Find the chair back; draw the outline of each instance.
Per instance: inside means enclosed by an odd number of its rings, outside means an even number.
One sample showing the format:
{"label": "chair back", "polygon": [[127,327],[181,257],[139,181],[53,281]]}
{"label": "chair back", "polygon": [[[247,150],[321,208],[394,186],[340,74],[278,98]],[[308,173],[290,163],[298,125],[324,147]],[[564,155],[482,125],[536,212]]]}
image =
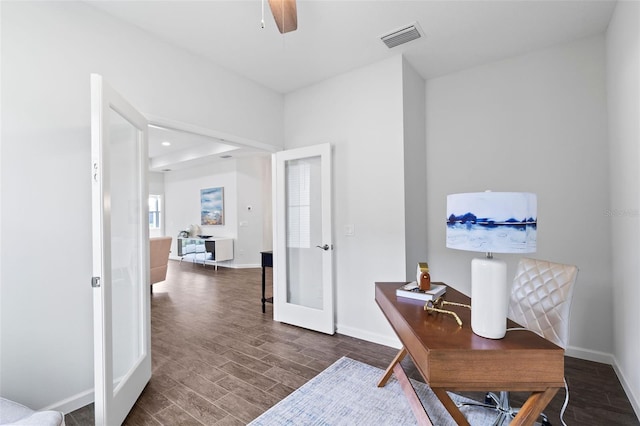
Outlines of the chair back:
{"label": "chair back", "polygon": [[168,236],[166,237],[156,237],[150,238],[150,249],[149,253],[150,265],[150,285],[165,280],[168,267],[168,263],[171,245],[172,237]]}
{"label": "chair back", "polygon": [[528,258],[522,258],[518,265],[512,288],[508,313],[508,317],[524,327],[536,332],[561,347],[566,348],[569,337],[569,327],[570,311],[574,287],[579,269],[575,266]]}

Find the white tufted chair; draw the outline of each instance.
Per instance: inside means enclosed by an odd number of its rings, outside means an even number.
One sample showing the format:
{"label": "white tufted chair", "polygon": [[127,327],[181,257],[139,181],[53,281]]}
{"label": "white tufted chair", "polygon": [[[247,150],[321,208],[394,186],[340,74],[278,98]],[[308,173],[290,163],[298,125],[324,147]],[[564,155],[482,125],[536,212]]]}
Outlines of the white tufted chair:
{"label": "white tufted chair", "polygon": [[569,318],[574,286],[577,276],[578,270],[576,266],[562,264],[527,258],[522,258],[519,263],[513,283],[508,311],[508,317],[524,327],[540,334],[548,340],[563,348],[567,347],[569,336]]}
{"label": "white tufted chair", "polygon": [[65,422],[63,413],[56,411],[35,411],[17,402],[0,397],[0,425],[11,425],[15,426],[19,425],[28,426],[65,426]]}
{"label": "white tufted chair", "polygon": [[[579,269],[575,266],[528,258],[522,258],[519,262],[513,282],[508,310],[508,317],[524,327],[540,335],[564,349],[568,345],[570,311],[574,287]],[[494,424],[508,424],[518,411],[510,406],[508,392],[500,392],[499,396],[493,393],[488,393],[484,404],[468,404],[479,405],[498,410],[500,414]],[[551,425],[543,413],[542,418],[542,425]]]}

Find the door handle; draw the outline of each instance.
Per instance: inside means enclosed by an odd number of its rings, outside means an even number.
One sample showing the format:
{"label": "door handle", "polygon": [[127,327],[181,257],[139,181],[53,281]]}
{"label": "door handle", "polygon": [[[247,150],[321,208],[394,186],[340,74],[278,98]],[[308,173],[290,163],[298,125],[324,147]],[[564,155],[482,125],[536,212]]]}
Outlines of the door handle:
{"label": "door handle", "polygon": [[327,244],[322,245],[324,246],[317,245],[316,247],[321,249],[325,251],[329,250],[330,246]]}

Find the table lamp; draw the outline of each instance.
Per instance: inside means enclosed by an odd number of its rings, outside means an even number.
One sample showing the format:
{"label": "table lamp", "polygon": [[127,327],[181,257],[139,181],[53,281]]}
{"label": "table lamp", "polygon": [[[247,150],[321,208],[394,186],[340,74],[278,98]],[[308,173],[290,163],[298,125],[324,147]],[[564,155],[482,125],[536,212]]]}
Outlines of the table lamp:
{"label": "table lamp", "polygon": [[505,335],[508,304],[507,270],[506,263],[493,257],[493,253],[531,253],[536,251],[537,215],[537,199],[535,194],[511,192],[488,192],[452,194],[447,196],[447,213],[446,246],[449,248],[487,253],[485,258],[472,259],[471,290],[472,307],[471,312],[471,326],[474,333],[485,338],[500,339]]}

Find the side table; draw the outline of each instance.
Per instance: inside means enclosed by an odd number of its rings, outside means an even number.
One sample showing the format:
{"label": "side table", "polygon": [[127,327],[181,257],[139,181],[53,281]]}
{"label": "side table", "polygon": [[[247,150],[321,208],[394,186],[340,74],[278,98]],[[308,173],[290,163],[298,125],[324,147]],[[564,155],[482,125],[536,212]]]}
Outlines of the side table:
{"label": "side table", "polygon": [[273,255],[272,251],[262,251],[261,254],[262,276],[262,296],[261,300],[262,304],[262,312],[265,313],[265,302],[273,303],[273,297],[265,298],[265,286],[266,288],[265,279],[265,271],[266,267],[273,267]]}

